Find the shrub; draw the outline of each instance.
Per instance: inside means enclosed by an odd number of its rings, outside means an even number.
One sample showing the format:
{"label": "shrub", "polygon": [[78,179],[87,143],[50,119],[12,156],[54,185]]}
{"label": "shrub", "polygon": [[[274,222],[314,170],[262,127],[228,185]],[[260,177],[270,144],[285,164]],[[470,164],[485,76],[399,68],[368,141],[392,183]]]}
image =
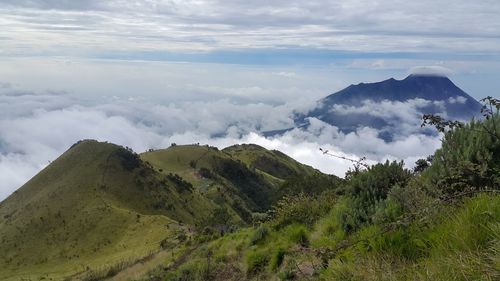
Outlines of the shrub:
{"label": "shrub", "polygon": [[251,238],[250,239],[250,243],[251,245],[255,245],[263,241],[269,234],[269,232],[270,232],[268,227],[264,225],[261,225],[254,231]]}
{"label": "shrub", "polygon": [[395,187],[404,187],[412,177],[412,173],[403,167],[403,162],[391,162],[387,161],[383,164],[378,164],[371,166],[368,170],[360,172],[353,176],[347,183],[347,192],[348,198],[347,203],[347,207],[339,213],[343,230],[347,233],[351,233],[362,226],[373,222],[373,217],[377,209],[388,196],[391,189]]}
{"label": "shrub", "polygon": [[499,131],[500,117],[497,113],[489,119],[484,121],[472,121],[464,126],[450,131],[446,133],[441,148],[436,151],[432,164],[423,174],[426,179],[445,193],[451,194],[469,189],[496,188],[500,185],[500,138]]}
{"label": "shrub", "polygon": [[500,220],[500,196],[495,196],[481,195],[477,197],[468,199],[455,215],[443,218],[443,223],[434,229],[428,235],[428,239],[436,251],[455,250],[472,250],[484,248],[488,246],[495,241],[500,240],[500,235],[498,231],[498,223]]}
{"label": "shrub", "polygon": [[393,198],[389,198],[385,200],[378,203],[375,207],[375,212],[373,216],[373,222],[377,224],[395,222],[399,216],[400,217],[402,214],[402,210],[398,202],[392,199]]}
{"label": "shrub", "polygon": [[275,248],[272,254],[270,262],[270,269],[273,271],[279,268],[283,262],[286,252],[284,248],[280,247],[276,247],[278,248]]}
{"label": "shrub", "polygon": [[291,243],[299,244],[305,246],[307,246],[309,242],[309,233],[306,227],[303,225],[294,224],[294,225],[287,226],[283,231],[286,235],[288,239]]}
{"label": "shrub", "polygon": [[254,274],[260,271],[264,268],[266,267],[269,262],[269,257],[267,252],[266,249],[256,250],[254,249],[249,251],[246,255],[246,259],[247,271],[248,274]]}
{"label": "shrub", "polygon": [[279,191],[280,197],[293,195],[297,195],[303,193],[311,196],[318,195],[326,191],[331,190],[335,190],[341,184],[342,180],[335,176],[326,175],[322,174],[315,174],[311,175],[301,175],[290,178],[285,181],[281,187]]}
{"label": "shrub", "polygon": [[317,197],[308,196],[302,193],[295,196],[286,196],[275,204],[271,213],[273,218],[272,221],[273,226],[279,229],[287,225],[295,223],[304,224],[310,227],[323,215],[325,215],[331,209],[334,200],[331,194],[324,193],[324,195]]}
{"label": "shrub", "polygon": [[428,249],[428,245],[423,239],[418,237],[417,233],[411,229],[397,229],[397,230],[389,232],[375,238],[370,241],[370,246],[375,252],[386,255],[388,254],[402,259],[411,260],[415,260],[426,255]]}

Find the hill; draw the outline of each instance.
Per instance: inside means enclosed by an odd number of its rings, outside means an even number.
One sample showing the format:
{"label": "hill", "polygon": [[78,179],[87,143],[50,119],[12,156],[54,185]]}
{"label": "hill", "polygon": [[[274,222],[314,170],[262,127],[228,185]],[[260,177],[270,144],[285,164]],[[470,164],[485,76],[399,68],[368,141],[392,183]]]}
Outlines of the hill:
{"label": "hill", "polygon": [[[145,256],[158,247],[160,241],[167,237],[174,239],[176,231],[184,231],[178,222],[193,222],[196,213],[211,208],[213,204],[201,196],[188,190],[184,190],[174,182],[159,178],[152,169],[143,163],[136,155],[124,148],[111,144],[92,141],[84,141],[77,144],[61,156],[2,203],[0,209],[1,265],[0,280],[26,278],[43,273],[55,278],[96,268],[103,265]],[[193,204],[184,204],[184,198],[188,198]]]}
{"label": "hill", "polygon": [[[279,188],[286,179],[300,173],[309,174],[318,172],[278,152],[273,152],[257,146],[240,146],[221,151],[213,147],[195,145],[176,146],[139,155],[126,148],[112,144],[86,140],[77,143],[12,195],[0,204],[0,265],[0,280],[18,280],[22,278],[53,278],[57,280],[70,276],[74,279],[86,279],[93,272],[119,264],[125,265],[149,256],[166,245],[176,245],[190,237],[197,225],[202,226],[212,222],[212,217],[220,209],[225,214],[224,225],[245,225],[252,221],[252,213],[267,210],[277,199]],[[271,162],[270,168],[261,164],[263,157],[268,157]]]}

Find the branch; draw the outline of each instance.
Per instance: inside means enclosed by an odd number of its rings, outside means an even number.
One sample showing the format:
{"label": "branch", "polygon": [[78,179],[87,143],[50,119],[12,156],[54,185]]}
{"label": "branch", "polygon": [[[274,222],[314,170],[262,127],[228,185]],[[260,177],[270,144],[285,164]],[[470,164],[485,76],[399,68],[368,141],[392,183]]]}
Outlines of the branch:
{"label": "branch", "polygon": [[338,155],[330,153],[328,150],[325,150],[321,148],[318,149],[325,155],[328,155],[333,157],[349,161],[358,165],[360,165],[368,169],[369,167],[369,165],[363,162],[366,160],[366,157],[363,157],[358,160],[353,159]]}

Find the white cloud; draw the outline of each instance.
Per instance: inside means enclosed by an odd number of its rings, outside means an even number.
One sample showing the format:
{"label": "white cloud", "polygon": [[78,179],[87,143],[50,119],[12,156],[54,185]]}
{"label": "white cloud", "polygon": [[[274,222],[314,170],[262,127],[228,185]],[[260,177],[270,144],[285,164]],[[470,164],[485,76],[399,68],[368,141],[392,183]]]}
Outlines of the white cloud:
{"label": "white cloud", "polygon": [[448,68],[442,66],[436,65],[432,65],[430,66],[420,66],[414,67],[409,70],[410,74],[424,75],[441,76],[445,76],[445,77],[449,76],[454,73],[454,71]]}
{"label": "white cloud", "polygon": [[466,98],[462,96],[459,96],[455,97],[450,97],[448,100],[449,103],[452,104],[465,104],[467,102],[467,98]]}
{"label": "white cloud", "polygon": [[131,1],[116,0],[108,1],[73,1],[57,0],[19,1],[5,0],[0,2],[0,22],[4,28],[0,31],[0,36],[4,38],[3,51],[18,53],[53,52],[66,55],[78,53],[90,53],[125,50],[144,51],[151,50],[198,51],[221,50],[238,50],[250,48],[274,48],[293,47],[375,52],[386,51],[390,52],[409,51],[458,51],[468,53],[497,52],[500,45],[499,35],[500,23],[497,16],[500,12],[500,4],[496,1],[477,1],[453,0],[408,2],[400,0],[366,1],[354,0],[335,2],[323,0],[301,1],[231,1],[211,0],[203,1],[153,0]]}
{"label": "white cloud", "polygon": [[295,129],[279,137],[265,138],[253,132],[262,131],[292,126],[291,114],[293,106],[289,104],[275,106],[261,103],[239,104],[226,100],[168,103],[164,104],[141,100],[118,99],[85,101],[65,93],[34,93],[13,91],[0,94],[0,163],[0,198],[4,198],[25,182],[39,170],[57,157],[78,140],[90,138],[128,146],[139,152],[152,148],[165,148],[173,142],[180,144],[195,143],[205,143],[222,148],[237,143],[256,143],[270,149],[277,149],[304,163],[324,171],[342,176],[352,164],[347,161],[325,156],[319,150],[320,146],[338,155],[356,159],[361,156],[367,156],[371,163],[388,159],[406,159],[412,163],[416,157],[430,155],[439,145],[439,138],[411,134],[400,138],[391,143],[386,143],[379,138],[376,130],[368,128],[361,128],[356,132],[344,134],[335,127],[316,119],[311,119],[311,126],[306,130]]}

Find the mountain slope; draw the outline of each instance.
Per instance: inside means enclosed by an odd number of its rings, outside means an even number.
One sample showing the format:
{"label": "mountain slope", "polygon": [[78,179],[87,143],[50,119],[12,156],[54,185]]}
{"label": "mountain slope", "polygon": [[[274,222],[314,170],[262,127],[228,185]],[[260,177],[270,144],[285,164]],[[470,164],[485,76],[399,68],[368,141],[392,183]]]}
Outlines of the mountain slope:
{"label": "mountain slope", "polygon": [[248,217],[248,212],[258,212],[267,210],[276,199],[281,184],[288,178],[300,174],[307,175],[316,172],[313,168],[299,163],[291,158],[277,151],[271,151],[256,145],[238,145],[220,150],[214,147],[194,145],[186,146],[173,146],[167,149],[144,153],[140,156],[163,174],[177,174],[190,183],[196,188],[203,191],[206,196],[217,202],[225,201],[229,203],[228,207],[244,218]]}
{"label": "mountain slope", "polygon": [[[141,257],[158,248],[159,242],[165,238],[173,238],[175,233],[185,231],[175,221],[194,222],[196,214],[214,208],[214,204],[205,198],[193,192],[182,190],[174,183],[158,177],[154,171],[127,149],[111,144],[92,141],[83,141],[74,146],[17,191],[0,205],[0,252],[4,253],[0,257],[0,279],[31,277],[28,273],[53,272],[63,275],[80,272],[129,259]],[[189,200],[193,204],[184,204],[184,200]]]}
{"label": "mountain slope", "polygon": [[0,204],[0,280],[36,279],[41,278],[60,280],[69,276],[73,279],[85,279],[88,274],[117,265],[134,262],[160,249],[160,244],[173,246],[178,250],[199,226],[204,227],[221,208],[227,212],[225,224],[234,226],[245,225],[252,221],[252,213],[266,211],[277,199],[281,186],[289,177],[317,173],[314,169],[299,163],[283,154],[252,145],[237,146],[223,150],[212,147],[196,145],[176,146],[139,155],[126,148],[113,144],[87,140],[77,143],[12,195]]}

